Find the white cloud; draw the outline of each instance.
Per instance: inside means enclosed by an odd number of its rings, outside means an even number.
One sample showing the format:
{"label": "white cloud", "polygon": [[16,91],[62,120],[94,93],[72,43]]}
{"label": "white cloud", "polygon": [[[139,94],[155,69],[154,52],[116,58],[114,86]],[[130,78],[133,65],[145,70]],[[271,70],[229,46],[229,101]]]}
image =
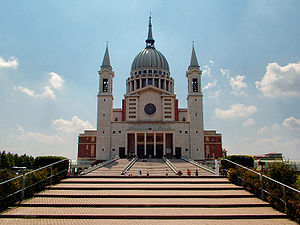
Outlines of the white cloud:
{"label": "white cloud", "polygon": [[23,93],[28,96],[33,97],[41,98],[48,97],[54,100],[56,99],[56,98],[55,94],[51,88],[47,86],[45,87],[44,88],[44,92],[41,94],[36,94],[35,91],[29,89],[25,87],[19,86],[14,86],[14,90],[17,90]]}
{"label": "white cloud", "polygon": [[25,133],[24,128],[22,126],[18,125],[17,124],[17,129],[18,133],[23,134]]}
{"label": "white cloud", "polygon": [[57,119],[51,122],[56,127],[56,129],[65,133],[77,133],[84,130],[85,129],[93,129],[93,127],[88,121],[84,121],[80,120],[77,116],[73,116],[72,120]]}
{"label": "white cloud", "polygon": [[254,126],[253,125],[257,122],[252,118],[247,119],[249,120],[243,121],[245,122],[241,125],[244,127]]}
{"label": "white cloud", "polygon": [[5,61],[1,56],[0,58],[0,69],[3,68],[9,68],[16,69],[18,66],[18,62],[17,58],[13,57],[9,57],[11,58],[7,61]]}
{"label": "white cloud", "polygon": [[36,95],[34,91],[29,89],[25,87],[19,86],[14,86],[14,90],[18,90],[27,95],[30,96],[34,97]]}
{"label": "white cloud", "polygon": [[217,82],[217,80],[212,81],[214,82],[208,82],[207,85],[204,86],[203,90],[211,88],[216,86]]}
{"label": "white cloud", "polygon": [[261,81],[255,81],[256,88],[260,90],[264,96],[269,97],[283,97],[300,96],[300,61],[297,63],[291,63],[285,66],[281,66],[276,63],[269,63],[266,68],[266,72],[264,76]]}
{"label": "white cloud", "polygon": [[232,92],[233,94],[237,96],[241,95],[245,95],[245,93],[242,89],[246,88],[248,87],[246,83],[244,82],[245,76],[239,75],[235,76],[237,77],[231,77],[229,81],[233,91]]}
{"label": "white cloud", "polygon": [[61,76],[56,73],[52,72],[49,73],[50,79],[49,77],[49,82],[51,86],[46,86],[42,89],[44,89],[43,93],[39,94],[38,95],[35,91],[25,87],[19,86],[14,86],[14,90],[17,90],[23,93],[28,96],[32,97],[43,98],[48,97],[54,100],[56,99],[56,97],[55,93],[52,88],[57,89],[61,89],[63,85],[64,81],[61,77]]}
{"label": "white cloud", "polygon": [[50,78],[49,81],[51,85],[54,89],[61,89],[63,85],[64,81],[61,77],[61,76],[56,73],[52,72],[49,73]]}
{"label": "white cloud", "polygon": [[273,130],[279,130],[280,129],[280,125],[278,123],[274,123],[271,128]]}
{"label": "white cloud", "polygon": [[288,117],[290,118],[286,118],[283,122],[282,125],[289,129],[291,129],[300,130],[300,119],[297,119],[293,117]]}
{"label": "white cloud", "polygon": [[217,90],[213,93],[208,95],[208,98],[214,99],[217,103],[219,102],[219,98],[220,96],[221,90]]}
{"label": "white cloud", "polygon": [[279,142],[280,141],[280,137],[275,137],[273,138],[263,138],[258,140],[253,144],[258,145],[264,145],[266,147],[270,147],[270,150],[274,144]]}
{"label": "white cloud", "polygon": [[227,78],[228,79],[230,79],[230,70],[226,69],[221,69],[223,68],[220,69],[222,76],[223,76]]}
{"label": "white cloud", "polygon": [[62,138],[60,136],[56,135],[48,135],[37,132],[25,131],[23,127],[19,125],[17,125],[17,130],[20,135],[16,138],[20,141],[26,141],[44,143],[51,144],[49,143],[61,142],[62,140]]}
{"label": "white cloud", "polygon": [[267,133],[269,132],[269,128],[266,126],[264,126],[260,128],[257,132],[258,134],[262,134]]}
{"label": "white cloud", "polygon": [[230,109],[226,110],[222,110],[218,108],[216,108],[215,113],[217,118],[225,119],[230,118],[245,118],[250,116],[254,114],[258,111],[256,107],[252,105],[253,106],[246,106],[243,104],[238,103],[230,106]]}

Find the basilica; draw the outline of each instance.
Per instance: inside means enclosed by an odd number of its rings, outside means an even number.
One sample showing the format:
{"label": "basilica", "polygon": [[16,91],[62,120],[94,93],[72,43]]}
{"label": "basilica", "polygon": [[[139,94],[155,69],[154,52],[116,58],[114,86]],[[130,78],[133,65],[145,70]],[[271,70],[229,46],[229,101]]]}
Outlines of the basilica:
{"label": "basilica", "polygon": [[187,68],[186,75],[188,85],[187,108],[180,108],[174,90],[175,82],[171,75],[168,62],[164,55],[156,49],[152,31],[151,17],[149,17],[148,34],[146,41],[145,47],[133,60],[129,76],[126,82],[126,92],[122,101],[122,109],[113,108],[113,80],[115,76],[110,60],[109,51],[107,46],[99,72],[99,84],[97,116],[97,130],[86,130],[83,134],[79,134],[78,145],[78,161],[106,160],[118,156],[122,158],[136,156],[140,158],[161,158],[165,156],[169,158],[185,156],[195,160],[201,160],[218,156],[223,156],[221,134],[216,133],[216,131],[204,131],[203,124],[203,97],[201,85],[201,72],[193,45],[192,49],[190,63]]}

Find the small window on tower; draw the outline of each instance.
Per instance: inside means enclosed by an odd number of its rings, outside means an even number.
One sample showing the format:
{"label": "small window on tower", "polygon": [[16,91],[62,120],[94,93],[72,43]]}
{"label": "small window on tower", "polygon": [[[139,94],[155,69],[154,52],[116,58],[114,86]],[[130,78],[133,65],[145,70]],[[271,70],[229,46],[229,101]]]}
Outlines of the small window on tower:
{"label": "small window on tower", "polygon": [[150,78],[148,80],[148,85],[153,85],[153,80],[154,79]]}
{"label": "small window on tower", "polygon": [[136,88],[139,89],[140,87],[140,80],[138,78],[136,81]]}
{"label": "small window on tower", "polygon": [[170,81],[166,80],[166,91],[169,91],[169,82]]}
{"label": "small window on tower", "polygon": [[197,78],[193,78],[192,82],[193,92],[198,92],[198,79]]}
{"label": "small window on tower", "polygon": [[159,86],[159,79],[154,79],[154,86],[158,88]]}
{"label": "small window on tower", "polygon": [[103,79],[103,92],[108,92],[108,79]]}

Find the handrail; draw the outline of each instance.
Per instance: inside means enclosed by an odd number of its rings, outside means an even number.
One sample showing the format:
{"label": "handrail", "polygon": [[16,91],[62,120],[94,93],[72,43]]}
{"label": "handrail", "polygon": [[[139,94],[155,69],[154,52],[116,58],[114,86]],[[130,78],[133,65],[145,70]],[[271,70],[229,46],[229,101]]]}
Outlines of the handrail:
{"label": "handrail", "polygon": [[[1,181],[0,186],[6,184],[6,183],[14,181],[14,180],[22,178],[22,182],[21,189],[18,190],[6,196],[1,199],[0,200],[1,201],[16,194],[21,192],[21,202],[24,198],[26,188],[27,189],[46,180],[50,179],[49,185],[53,184],[52,183],[52,177],[65,172],[69,170],[69,168],[63,170],[55,173],[54,175],[53,172],[53,166],[60,163],[65,161],[69,161],[69,159],[64,159],[59,161],[58,161],[45,166],[41,167],[37,169],[26,173],[16,177],[10,179],[2,182]],[[47,176],[46,178],[36,182],[26,187],[26,176],[28,176],[28,175],[39,171],[43,169],[49,168],[49,167],[51,168],[50,172],[50,176]]]}
{"label": "handrail", "polygon": [[171,163],[169,159],[167,159],[164,155],[162,158],[163,160],[170,168],[177,176],[178,174],[178,169]]}
{"label": "handrail", "polygon": [[189,158],[183,157],[183,156],[180,158],[196,166],[205,170],[214,174],[215,174],[215,171],[212,169],[200,164],[197,162]]}
{"label": "handrail", "polygon": [[86,169],[83,171],[82,172],[80,175],[85,175],[93,171],[113,162],[119,159],[120,157],[118,156],[116,156],[103,162],[95,165]]}
{"label": "handrail", "polygon": [[123,169],[121,173],[121,175],[124,175],[126,172],[127,171],[131,168],[138,159],[138,157],[136,156],[131,160],[130,161]]}
{"label": "handrail", "polygon": [[48,165],[44,166],[32,171],[28,172],[24,174],[10,179],[2,182],[0,184],[1,185],[14,180],[24,176],[24,175],[27,176],[27,175],[38,171],[43,169],[54,165],[64,161],[68,160],[70,159],[65,159],[58,161]]}
{"label": "handrail", "polygon": [[264,178],[268,179],[280,185],[290,189],[298,193],[300,193],[300,191],[289,186],[280,182],[269,177],[255,171],[243,166],[232,161],[227,159],[221,159],[227,161],[235,165],[247,170],[252,172],[258,175],[263,177]]}

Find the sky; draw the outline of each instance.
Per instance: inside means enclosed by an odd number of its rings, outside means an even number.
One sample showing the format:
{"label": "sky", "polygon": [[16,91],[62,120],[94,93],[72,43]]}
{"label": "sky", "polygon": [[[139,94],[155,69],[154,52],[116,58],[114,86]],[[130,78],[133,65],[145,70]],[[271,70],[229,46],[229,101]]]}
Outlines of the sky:
{"label": "sky", "polygon": [[282,152],[285,159],[292,160],[300,158],[300,1],[296,0],[248,0],[221,0],[203,1],[155,0],[109,1],[89,0],[17,1],[0,1],[0,151],[37,156],[42,155],[62,155],[76,160],[78,136],[85,129],[96,129],[97,97],[99,78],[98,71],[102,62],[107,41],[109,48],[111,64],[115,72],[114,85],[114,108],[120,108],[126,89],[125,81],[128,77],[133,59],[145,46],[149,14],[152,14],[153,35],[156,47],[167,59],[170,67],[171,75],[175,81],[175,93],[179,101],[179,107],[186,108],[187,80],[185,73],[189,65],[193,41],[202,74],[202,87],[204,98],[204,128],[208,130],[213,129],[222,134],[223,147],[231,154],[262,154],[270,152]]}

